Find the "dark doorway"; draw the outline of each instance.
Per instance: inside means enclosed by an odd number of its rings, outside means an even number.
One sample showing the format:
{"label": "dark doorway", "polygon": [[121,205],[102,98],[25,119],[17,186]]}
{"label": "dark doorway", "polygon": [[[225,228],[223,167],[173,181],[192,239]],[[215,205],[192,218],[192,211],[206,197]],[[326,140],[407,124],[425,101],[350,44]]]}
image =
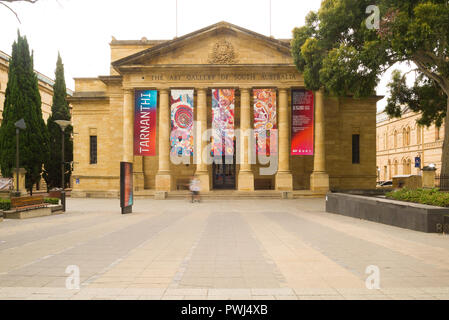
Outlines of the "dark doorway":
{"label": "dark doorway", "polygon": [[230,190],[234,190],[236,187],[236,177],[235,144],[235,139],[234,142],[234,154],[232,155],[225,156],[225,151],[221,157],[221,163],[217,163],[213,162],[212,166],[213,172],[213,189]]}

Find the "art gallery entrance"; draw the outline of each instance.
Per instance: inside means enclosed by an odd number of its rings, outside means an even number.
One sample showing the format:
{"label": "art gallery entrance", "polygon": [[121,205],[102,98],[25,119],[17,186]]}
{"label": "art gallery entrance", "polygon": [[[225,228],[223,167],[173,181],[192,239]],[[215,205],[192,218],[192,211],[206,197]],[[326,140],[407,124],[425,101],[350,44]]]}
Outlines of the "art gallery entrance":
{"label": "art gallery entrance", "polygon": [[235,144],[235,139],[234,142],[234,155],[225,155],[225,152],[213,162],[212,166],[213,176],[212,178],[213,182],[213,189],[226,190],[232,190],[236,189],[236,167]]}

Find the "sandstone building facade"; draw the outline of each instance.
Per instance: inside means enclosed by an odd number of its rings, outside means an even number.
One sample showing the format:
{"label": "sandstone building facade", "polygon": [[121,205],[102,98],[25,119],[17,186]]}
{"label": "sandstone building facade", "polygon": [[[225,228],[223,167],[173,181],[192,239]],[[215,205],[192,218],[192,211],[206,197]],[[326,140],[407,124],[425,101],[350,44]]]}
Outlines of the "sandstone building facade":
{"label": "sandstone building facade", "polygon": [[[118,196],[120,161],[132,162],[134,171],[134,190],[143,194],[147,191],[174,191],[194,174],[201,180],[202,191],[209,191],[223,187],[246,192],[261,189],[269,189],[281,191],[306,190],[322,193],[330,189],[375,189],[376,177],[376,103],[380,97],[361,99],[328,97],[321,92],[314,92],[314,155],[291,155],[292,91],[304,88],[303,76],[296,69],[291,55],[290,41],[270,38],[225,22],[221,22],[195,32],[167,41],[141,39],[134,41],[113,39],[111,43],[111,66],[110,75],[93,78],[75,78],[75,93],[71,99],[74,131],[74,164],[72,196]],[[170,132],[171,128],[170,101],[173,90],[193,90],[194,121],[200,125],[198,136],[213,125],[213,91],[219,89],[235,91],[234,128],[243,130],[252,129],[256,123],[253,114],[254,91],[261,88],[269,88],[275,95],[277,116],[274,124],[277,128],[277,171],[269,175],[261,174],[262,163],[249,160],[252,156],[247,147],[250,140],[245,138],[235,146],[230,162],[225,164],[210,164],[203,162],[175,164],[170,158]],[[149,88],[157,93],[155,154],[151,156],[136,155],[133,149],[136,93]],[[193,153],[201,154],[210,141],[200,139]],[[219,186],[219,181],[224,175],[227,183]],[[235,150],[241,150],[237,157]]]}
{"label": "sandstone building facade", "polygon": [[[432,163],[436,165],[436,174],[439,174],[441,166],[441,160],[444,137],[444,124],[439,128],[434,125],[427,127],[418,125],[416,121],[420,118],[420,115],[409,110],[405,109],[401,118],[394,118],[390,119],[386,113],[382,112],[377,114],[377,132],[376,136],[378,181],[388,181],[397,175],[421,175],[421,168]],[[420,158],[421,167],[415,167],[415,158]]]}

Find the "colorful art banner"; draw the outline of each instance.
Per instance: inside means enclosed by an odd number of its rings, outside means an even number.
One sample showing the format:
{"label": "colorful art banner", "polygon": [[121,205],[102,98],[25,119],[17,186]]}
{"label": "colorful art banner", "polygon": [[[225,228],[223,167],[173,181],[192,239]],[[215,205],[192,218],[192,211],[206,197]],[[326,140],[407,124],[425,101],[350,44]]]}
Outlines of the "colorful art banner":
{"label": "colorful art banner", "polygon": [[291,155],[314,155],[314,96],[312,91],[306,90],[294,90],[292,93],[292,114],[291,137]]}
{"label": "colorful art banner", "polygon": [[235,89],[212,89],[212,129],[213,131],[211,152],[213,156],[234,156],[234,119],[235,97]]}
{"label": "colorful art banner", "polygon": [[140,90],[135,92],[134,124],[134,155],[141,156],[156,156],[156,138],[157,104],[157,90]]}
{"label": "colorful art banner", "polygon": [[277,143],[270,146],[270,141],[277,141],[277,139],[269,139],[274,134],[273,130],[277,129],[277,124],[276,91],[273,89],[253,89],[254,113],[254,127],[256,143],[256,152],[260,155],[268,155],[277,153]]}
{"label": "colorful art banner", "polygon": [[176,155],[183,156],[189,156],[193,155],[193,147],[194,143],[193,138],[193,133],[194,111],[193,107],[194,91],[192,90],[172,90],[170,98],[171,108],[171,132],[170,136],[171,152]]}

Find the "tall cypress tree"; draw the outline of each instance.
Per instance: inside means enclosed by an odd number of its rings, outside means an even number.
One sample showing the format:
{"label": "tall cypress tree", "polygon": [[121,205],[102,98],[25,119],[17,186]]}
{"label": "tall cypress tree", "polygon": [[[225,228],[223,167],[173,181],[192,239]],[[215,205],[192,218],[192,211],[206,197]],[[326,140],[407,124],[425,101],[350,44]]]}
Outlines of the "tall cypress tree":
{"label": "tall cypress tree", "polygon": [[[55,81],[53,89],[53,94],[52,113],[47,122],[47,126],[49,134],[50,148],[50,156],[46,162],[43,176],[47,184],[47,188],[61,187],[61,168],[62,156],[61,152],[62,146],[62,132],[60,128],[55,122],[55,120],[70,120],[71,117],[67,100],[67,92],[64,73],[64,66],[59,53],[58,56],[55,74]],[[64,132],[65,146],[65,155],[64,159],[66,163],[72,162],[73,156],[73,145],[71,138],[73,129],[70,125]],[[66,164],[65,167],[65,183],[67,184],[69,181],[71,173],[70,166]]]}
{"label": "tall cypress tree", "polygon": [[32,192],[33,185],[40,181],[43,164],[48,156],[49,149],[48,142],[48,134],[46,126],[42,116],[41,103],[41,99],[38,86],[38,80],[33,68],[33,56],[30,52],[26,37],[22,37],[18,32],[18,39],[13,43],[12,50],[12,56],[9,62],[9,67],[8,82],[6,90],[3,114],[3,121],[0,128],[0,166],[3,176],[11,178],[15,170],[16,136],[15,122],[23,118],[25,121],[27,129],[20,132],[20,159],[19,166],[27,170],[25,184],[28,191]]}

